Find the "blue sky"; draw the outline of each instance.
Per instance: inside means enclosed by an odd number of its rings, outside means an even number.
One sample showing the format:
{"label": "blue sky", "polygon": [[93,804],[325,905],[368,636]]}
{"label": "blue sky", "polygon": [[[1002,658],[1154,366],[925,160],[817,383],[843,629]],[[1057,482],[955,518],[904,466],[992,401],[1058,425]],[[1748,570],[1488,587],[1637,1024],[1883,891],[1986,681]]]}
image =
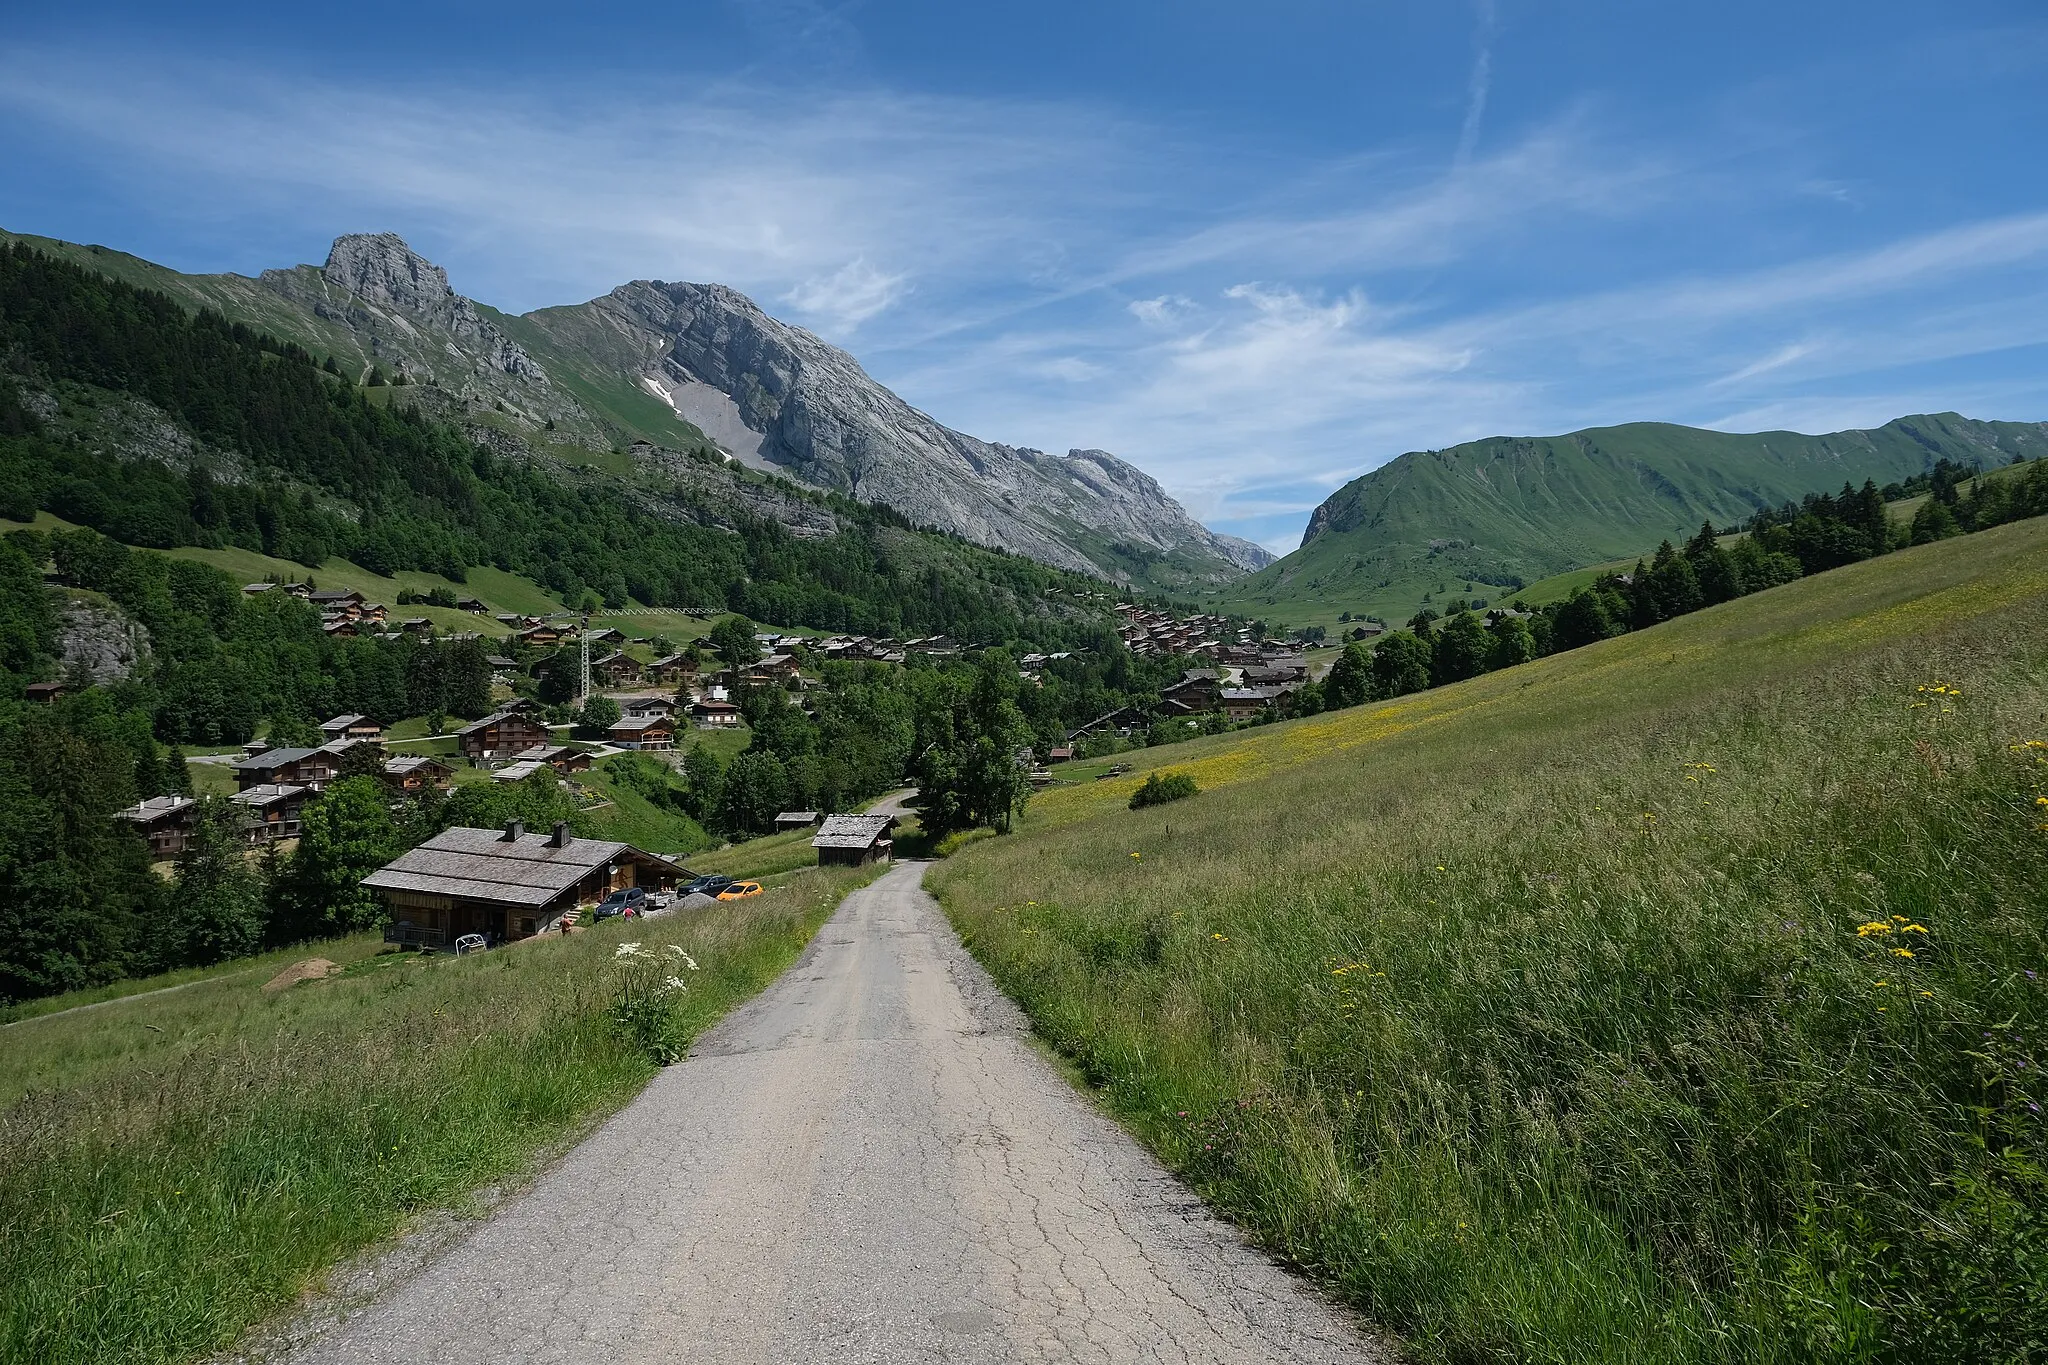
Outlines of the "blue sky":
{"label": "blue sky", "polygon": [[742,0],[662,5],[417,4],[406,8],[71,4],[28,10],[17,1],[0,38],[0,226],[120,247],[189,271],[240,270],[319,259],[337,232],[393,229],[448,268],[458,290],[514,311],[584,299],[634,277],[725,281],[853,351],[874,375],[954,427],[1019,445],[1108,448],[1142,466],[1212,525],[1289,549],[1314,504],[1341,482],[1408,449],[1628,420],[1822,431],[1928,410],[2048,420],[2048,16],[2036,0],[1658,5],[1605,0],[971,5]]}

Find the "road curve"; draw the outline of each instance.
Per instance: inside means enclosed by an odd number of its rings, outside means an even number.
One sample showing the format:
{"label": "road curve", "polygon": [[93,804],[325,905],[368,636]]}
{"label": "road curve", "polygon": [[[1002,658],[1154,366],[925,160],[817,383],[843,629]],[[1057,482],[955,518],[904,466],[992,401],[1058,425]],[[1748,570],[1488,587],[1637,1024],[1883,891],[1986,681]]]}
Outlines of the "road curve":
{"label": "road curve", "polygon": [[965,952],[922,885],[922,864],[904,864],[847,900],[793,969],[711,1032],[572,1154],[419,1273],[296,1351],[297,1362],[437,1364],[723,1362],[1375,1362],[1389,1359],[1348,1318],[1242,1242],[1033,1052],[1021,1016]]}

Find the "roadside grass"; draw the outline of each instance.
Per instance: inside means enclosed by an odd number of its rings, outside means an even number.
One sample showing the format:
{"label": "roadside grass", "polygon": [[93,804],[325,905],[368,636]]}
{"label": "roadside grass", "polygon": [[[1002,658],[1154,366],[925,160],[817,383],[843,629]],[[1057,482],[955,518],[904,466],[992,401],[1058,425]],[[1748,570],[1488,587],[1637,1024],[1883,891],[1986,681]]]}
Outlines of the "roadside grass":
{"label": "roadside grass", "polygon": [[594,789],[611,802],[610,807],[592,812],[591,821],[595,837],[629,843],[648,852],[664,855],[676,854],[694,860],[694,855],[718,842],[689,816],[656,805],[641,793],[603,772],[601,761],[588,772],[575,775],[575,780]]}
{"label": "roadside grass", "polygon": [[[260,972],[264,981],[292,963],[317,955],[342,964],[381,950],[381,937],[367,934],[315,942],[203,967],[185,968],[145,977],[125,978],[97,986],[0,1007],[0,1025],[39,1018],[84,1006],[174,987],[196,991],[201,983]],[[45,1042],[32,1050],[14,1045],[0,1051],[0,1105],[9,1102],[28,1087],[48,1088],[54,1083],[46,1078],[27,1079],[22,1067],[73,1054],[71,1045],[52,1047]]]}
{"label": "roadside grass", "polygon": [[690,857],[689,864],[693,871],[752,879],[817,865],[816,852],[810,845],[816,830],[808,828],[782,834],[763,836]]}
{"label": "roadside grass", "polygon": [[536,1159],[630,1099],[656,1068],[610,1026],[614,951],[621,941],[680,945],[697,959],[674,1033],[681,1043],[784,970],[842,898],[871,872],[806,873],[750,902],[525,943],[464,960],[393,954],[360,959],[343,974],[267,996],[263,973],[12,1027],[5,1034],[10,1068],[41,1079],[0,1114],[0,1360],[44,1363],[185,1361],[231,1345],[249,1326],[288,1308],[337,1262],[394,1234],[423,1210],[460,1206],[481,1185],[520,1178]]}
{"label": "roadside grass", "polygon": [[973,950],[1123,1120],[1222,1210],[1405,1338],[1414,1357],[1442,1361],[1911,1361],[2037,1358],[2048,1335],[2048,1088],[2038,1080],[2048,1005],[2048,761],[2048,659],[2048,523],[2033,521],[1894,554],[1589,648],[1401,701],[1147,752],[1150,763],[1195,772],[1202,794],[1152,811],[1120,808],[1143,774],[1051,792],[1027,812],[1022,834],[969,846],[928,877]]}

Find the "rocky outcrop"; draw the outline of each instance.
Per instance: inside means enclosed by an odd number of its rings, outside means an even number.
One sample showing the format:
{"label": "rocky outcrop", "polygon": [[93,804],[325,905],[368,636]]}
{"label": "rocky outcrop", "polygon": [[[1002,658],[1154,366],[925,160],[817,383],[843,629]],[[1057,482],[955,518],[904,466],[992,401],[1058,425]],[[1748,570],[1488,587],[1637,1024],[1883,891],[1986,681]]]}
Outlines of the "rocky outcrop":
{"label": "rocky outcrop", "polygon": [[69,598],[63,606],[60,621],[61,677],[71,678],[81,669],[97,684],[107,684],[133,675],[147,648],[147,636],[142,626],[114,607],[78,598]]}
{"label": "rocky outcrop", "polygon": [[729,397],[745,427],[760,437],[753,454],[811,484],[893,507],[917,522],[1079,572],[1104,573],[1110,546],[1118,544],[1210,562],[1217,582],[1271,558],[1250,543],[1218,536],[1194,520],[1145,473],[1101,450],[1074,450],[1063,456],[980,440],[945,427],[866,375],[853,357],[806,331],[771,318],[742,293],[720,285],[639,281],[582,307],[603,312],[612,327],[640,329],[653,342],[644,353],[661,355],[659,373],[647,376],[656,392],[676,393],[707,386]]}

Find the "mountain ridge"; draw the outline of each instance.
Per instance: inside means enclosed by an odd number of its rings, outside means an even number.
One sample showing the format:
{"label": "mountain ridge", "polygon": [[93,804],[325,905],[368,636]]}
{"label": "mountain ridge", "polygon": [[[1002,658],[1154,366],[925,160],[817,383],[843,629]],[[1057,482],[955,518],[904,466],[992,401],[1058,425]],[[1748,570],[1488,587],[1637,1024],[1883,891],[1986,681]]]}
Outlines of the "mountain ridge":
{"label": "mountain ridge", "polygon": [[1272,559],[1262,547],[1209,531],[1140,470],[1104,452],[1076,450],[1062,456],[980,440],[944,426],[869,377],[850,354],[774,317],[729,286],[634,281],[587,302],[510,315],[456,293],[443,270],[390,232],[337,237],[326,263],[265,270],[258,275],[187,275],[108,248],[0,233],[112,276],[221,313],[354,365],[359,382],[376,371],[436,393],[445,413],[505,428],[537,448],[575,460],[577,449],[628,460],[642,443],[674,451],[714,450],[758,471],[888,506],[916,522],[1048,563],[1139,588],[1211,589]]}
{"label": "mountain ridge", "polygon": [[2048,423],[1991,422],[1945,413],[1905,416],[1879,427],[1813,435],[1794,432],[1728,433],[1664,423],[1633,423],[1542,437],[1490,437],[1438,450],[1408,452],[1345,484],[1314,509],[1297,550],[1216,594],[1223,606],[1292,623],[1369,612],[1400,619],[1440,595],[1504,597],[1527,581],[1648,551],[1662,539],[1689,536],[1705,521],[1728,527],[1762,509],[1871,478],[1882,484],[1923,472],[1943,457],[1965,465],[1990,465],[2048,454]]}

